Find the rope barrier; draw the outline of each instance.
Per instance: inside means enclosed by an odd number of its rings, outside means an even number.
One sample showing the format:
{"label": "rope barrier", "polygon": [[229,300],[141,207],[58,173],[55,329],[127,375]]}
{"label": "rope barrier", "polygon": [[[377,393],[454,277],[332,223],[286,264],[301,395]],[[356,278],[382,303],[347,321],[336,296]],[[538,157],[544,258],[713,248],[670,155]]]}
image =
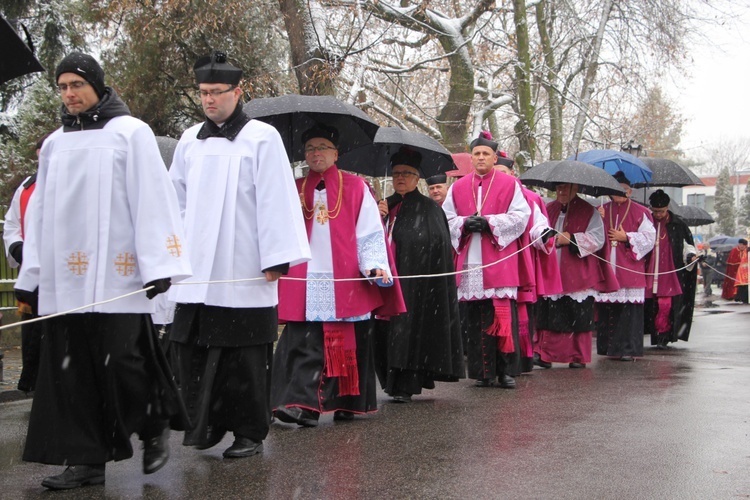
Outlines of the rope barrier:
{"label": "rope barrier", "polygon": [[[62,316],[120,300],[137,294],[147,292],[155,287],[151,286],[116,297],[76,308],[66,311],[43,316],[2,326],[0,326],[0,331],[6,329]],[[469,269],[444,273],[417,275],[394,276],[390,278],[400,280],[424,278],[453,276],[494,266],[526,250],[543,237],[539,236],[527,245],[510,254],[491,263]],[[255,277],[230,280],[219,280],[195,282],[182,282],[174,283],[173,286],[237,283],[265,280],[265,277]],[[323,281],[338,282],[347,281],[368,281],[372,279],[367,277],[349,278],[297,278],[283,276],[279,279],[294,281]],[[681,268],[658,273],[646,273],[634,270],[615,264],[615,267],[631,272],[648,276],[664,275],[679,272],[689,267],[696,262],[692,262]],[[612,266],[609,261],[595,254],[590,255]],[[726,275],[712,268],[724,276]]]}

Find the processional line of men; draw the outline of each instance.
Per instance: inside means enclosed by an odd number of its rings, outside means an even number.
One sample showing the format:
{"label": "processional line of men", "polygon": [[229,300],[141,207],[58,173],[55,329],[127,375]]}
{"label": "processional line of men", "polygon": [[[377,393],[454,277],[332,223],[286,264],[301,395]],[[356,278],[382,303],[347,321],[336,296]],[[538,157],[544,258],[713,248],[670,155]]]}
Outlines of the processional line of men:
{"label": "processional line of men", "polygon": [[[513,163],[486,134],[470,143],[474,171],[447,187],[445,175],[427,179],[432,200],[417,189],[424,167],[420,153],[404,147],[390,158],[395,193],[379,203],[363,178],[337,169],[340,131],[321,122],[302,135],[309,174],[294,181],[282,139],[274,127],[249,118],[243,110],[239,85],[243,73],[218,52],[197,60],[194,69],[206,120],[184,131],[167,173],[152,132],[104,82],[104,73],[94,57],[71,53],[57,67],[56,78],[62,101],[62,126],[40,144],[39,165],[32,196],[25,181],[20,219],[24,237],[7,251],[21,266],[15,292],[30,314],[50,315],[96,303],[84,311],[43,321],[38,376],[25,383],[35,392],[23,460],[68,466],[62,473],[43,479],[42,486],[55,490],[105,483],[105,462],[132,457],[131,435],[136,432],[144,444],[143,473],[157,472],[169,459],[169,429],[184,430],[183,444],[201,450],[214,447],[231,431],[234,443],[222,453],[228,460],[260,454],[273,419],[305,427],[317,426],[321,413],[332,412],[334,421],[346,421],[377,410],[376,378],[394,402],[406,403],[436,382],[472,378],[479,387],[515,388],[515,378],[537,365],[547,369],[557,362],[581,369],[591,362],[593,330],[597,331],[597,353],[624,361],[642,356],[644,327],[657,347],[689,337],[696,272],[684,267],[695,255],[688,227],[666,209],[670,197],[658,190],[651,198],[652,213],[621,195],[598,210],[577,195],[577,184],[558,184],[556,200],[548,203],[513,177]],[[152,319],[156,301],[167,301],[176,303],[169,335],[160,340],[154,326],[170,319]],[[148,291],[115,301],[99,302],[144,288]],[[274,350],[279,322],[285,327]],[[629,181],[617,178],[629,193]],[[420,278],[398,280],[398,274]]]}

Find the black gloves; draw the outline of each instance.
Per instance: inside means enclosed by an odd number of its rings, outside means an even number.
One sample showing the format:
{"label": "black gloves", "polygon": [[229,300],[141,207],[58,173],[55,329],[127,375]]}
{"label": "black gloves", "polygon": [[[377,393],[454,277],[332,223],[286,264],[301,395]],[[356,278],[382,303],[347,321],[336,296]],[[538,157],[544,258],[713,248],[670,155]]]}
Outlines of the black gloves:
{"label": "black gloves", "polygon": [[18,289],[14,289],[16,299],[21,302],[28,304],[32,309],[32,314],[37,314],[38,306],[38,287],[32,292],[26,290]]}
{"label": "black gloves", "polygon": [[556,230],[552,228],[549,228],[545,229],[541,236],[541,238],[542,244],[546,244],[548,240],[556,234]]}
{"label": "black gloves", "polygon": [[11,256],[19,265],[22,264],[23,254],[23,241],[17,241],[10,245],[8,252]]}
{"label": "black gloves", "polygon": [[699,255],[697,258],[697,261],[702,263],[703,262],[706,260],[706,256],[704,253],[703,255]]}
{"label": "black gloves", "polygon": [[466,218],[464,222],[464,228],[465,232],[475,232],[490,231],[490,227],[487,219],[481,216],[477,215],[473,215]]}
{"label": "black gloves", "polygon": [[157,295],[166,292],[170,288],[171,284],[171,278],[162,278],[150,282],[143,286],[146,288],[153,286],[154,288],[147,291],[146,294],[148,299],[153,299]]}

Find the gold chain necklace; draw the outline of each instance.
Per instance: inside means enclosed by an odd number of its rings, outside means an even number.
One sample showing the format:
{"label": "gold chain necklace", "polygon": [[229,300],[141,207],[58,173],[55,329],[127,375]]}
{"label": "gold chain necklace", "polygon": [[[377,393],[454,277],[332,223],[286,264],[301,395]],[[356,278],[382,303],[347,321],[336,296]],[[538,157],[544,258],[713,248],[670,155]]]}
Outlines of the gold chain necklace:
{"label": "gold chain necklace", "polygon": [[485,193],[483,189],[483,199],[481,205],[478,204],[477,194],[474,190],[473,185],[476,175],[475,171],[472,174],[472,192],[476,210],[478,215],[481,215],[481,210],[489,195],[492,185],[494,181],[495,172],[493,170],[491,179],[488,187]]}
{"label": "gold chain necklace", "polygon": [[329,220],[334,219],[340,214],[343,194],[343,174],[338,170],[339,186],[336,205],[333,210],[329,211],[325,206],[325,202],[321,201],[316,202],[311,208],[306,205],[305,198],[306,186],[309,176],[304,179],[301,190],[300,199],[303,210],[303,214],[306,220],[310,220],[315,214],[316,210],[320,210],[315,220],[321,224],[326,224]]}

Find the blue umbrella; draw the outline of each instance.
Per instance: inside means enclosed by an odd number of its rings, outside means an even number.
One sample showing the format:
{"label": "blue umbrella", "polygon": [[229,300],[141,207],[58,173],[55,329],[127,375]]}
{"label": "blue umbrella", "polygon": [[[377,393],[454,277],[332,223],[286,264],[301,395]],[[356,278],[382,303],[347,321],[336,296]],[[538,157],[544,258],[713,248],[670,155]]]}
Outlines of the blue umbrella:
{"label": "blue umbrella", "polygon": [[621,170],[632,184],[649,184],[652,178],[652,172],[648,166],[641,160],[635,156],[621,151],[609,150],[592,150],[567,158],[570,160],[575,160],[590,164],[603,169],[610,174],[613,175]]}

